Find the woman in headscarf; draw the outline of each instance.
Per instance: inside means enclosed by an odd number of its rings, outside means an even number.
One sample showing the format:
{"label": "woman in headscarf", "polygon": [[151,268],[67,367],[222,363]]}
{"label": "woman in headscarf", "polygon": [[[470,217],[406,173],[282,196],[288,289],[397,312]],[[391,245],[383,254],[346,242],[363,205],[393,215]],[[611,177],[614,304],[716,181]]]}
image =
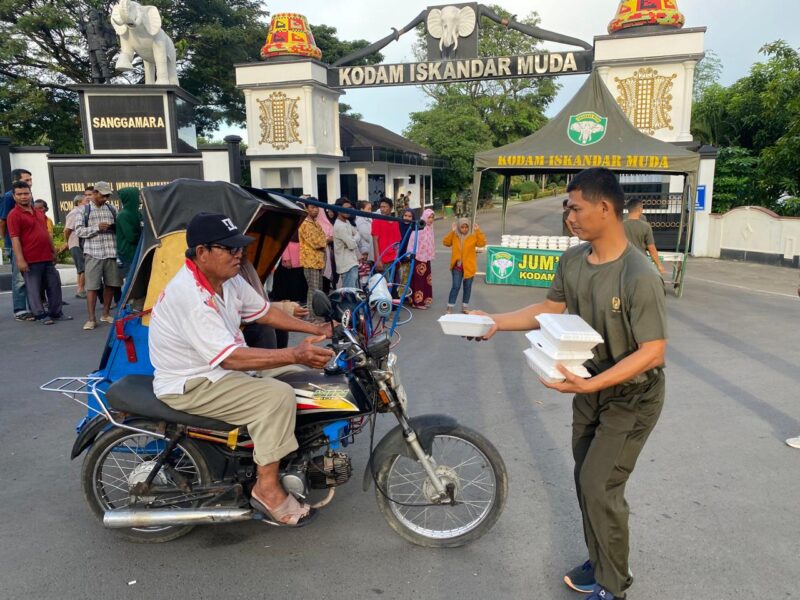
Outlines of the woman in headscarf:
{"label": "woman in headscarf", "polygon": [[409,240],[407,250],[413,253],[416,243],[416,261],[411,280],[411,307],[423,310],[429,308],[432,302],[432,280],[431,263],[435,255],[435,244],[433,227],[434,219],[434,210],[426,209],[422,214],[421,219],[425,224],[424,228],[416,233],[412,233]]}
{"label": "woman in headscarf", "polygon": [[[396,279],[398,287],[398,295],[402,294],[409,279],[410,271],[410,257],[406,257],[398,263]],[[414,211],[408,208],[403,210],[401,217],[403,221],[399,223],[400,237],[400,243],[407,239],[406,236],[413,226],[414,220]],[[398,250],[397,255],[401,256],[405,254],[401,246]]]}
{"label": "woman in headscarf", "polygon": [[142,229],[142,216],[140,210],[139,188],[134,187],[121,188],[118,193],[122,207],[115,221],[116,229],[116,240],[117,260],[121,276],[126,279],[137,248]]}
{"label": "woman in headscarf", "polygon": [[452,277],[452,283],[447,306],[447,313],[451,314],[455,304],[463,282],[462,312],[467,313],[473,280],[477,266],[477,246],[486,246],[486,238],[476,223],[473,231],[470,231],[470,221],[466,218],[461,218],[452,227],[452,231],[448,233],[443,240],[443,245],[451,248],[450,266]]}
{"label": "woman in headscarf", "polygon": [[[317,222],[324,232],[327,239],[327,243],[325,259],[325,266],[323,272],[323,291],[327,294],[331,289],[335,287],[338,277],[336,273],[335,262],[333,250],[333,225],[328,216],[328,209],[323,210],[319,210],[316,219]],[[316,198],[311,199],[316,200]]]}

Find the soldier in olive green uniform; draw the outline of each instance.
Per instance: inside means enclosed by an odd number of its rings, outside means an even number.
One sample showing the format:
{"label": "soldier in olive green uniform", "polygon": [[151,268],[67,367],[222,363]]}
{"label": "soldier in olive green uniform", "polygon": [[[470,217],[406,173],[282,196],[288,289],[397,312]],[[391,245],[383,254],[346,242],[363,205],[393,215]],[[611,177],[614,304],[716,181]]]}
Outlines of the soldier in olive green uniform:
{"label": "soldier in olive green uniform", "polygon": [[646,254],[649,254],[661,274],[665,272],[663,265],[660,261],[654,239],[652,227],[644,218],[642,201],[638,199],[634,199],[629,202],[627,206],[629,216],[623,223],[624,230],[627,237],[631,244]]}
{"label": "soldier in olive green uniform", "polygon": [[624,497],[625,486],[644,444],[660,415],[665,389],[663,366],[667,335],[664,294],[660,279],[646,257],[627,242],[622,222],[624,195],[614,174],[606,169],[589,169],[577,174],[568,187],[571,225],[577,236],[589,242],[570,249],[562,256],[555,279],[545,301],[510,313],[492,315],[496,324],[485,338],[493,336],[496,331],[520,331],[538,327],[537,314],[568,312],[579,315],[601,334],[605,342],[594,349],[594,358],[585,364],[593,376],[584,380],[563,369],[565,382],[544,385],[564,393],[574,393],[572,445],[575,464],[574,473],[589,560],[566,574],[564,581],[574,590],[591,594],[589,600],[610,600],[623,597],[633,580],[628,567],[628,505]]}

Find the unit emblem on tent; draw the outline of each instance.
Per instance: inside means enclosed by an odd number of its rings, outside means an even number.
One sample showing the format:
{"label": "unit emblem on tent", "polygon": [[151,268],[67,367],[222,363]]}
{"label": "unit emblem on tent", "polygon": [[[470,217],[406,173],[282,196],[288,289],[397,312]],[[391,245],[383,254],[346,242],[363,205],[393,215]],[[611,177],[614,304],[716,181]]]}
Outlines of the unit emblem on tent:
{"label": "unit emblem on tent", "polygon": [[568,124],[568,137],[574,143],[580,146],[588,146],[596,143],[602,140],[606,133],[608,117],[603,117],[592,111],[588,111],[570,117]]}
{"label": "unit emblem on tent", "polygon": [[494,255],[494,258],[491,264],[491,272],[499,279],[504,280],[511,276],[515,268],[514,259],[511,254],[504,252],[499,252]]}

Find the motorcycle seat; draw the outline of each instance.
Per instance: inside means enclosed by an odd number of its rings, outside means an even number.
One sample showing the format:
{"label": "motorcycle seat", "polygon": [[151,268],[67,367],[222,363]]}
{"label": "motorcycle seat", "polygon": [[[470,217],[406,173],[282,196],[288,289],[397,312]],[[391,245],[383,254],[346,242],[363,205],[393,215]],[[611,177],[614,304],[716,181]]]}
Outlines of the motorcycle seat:
{"label": "motorcycle seat", "polygon": [[154,420],[180,424],[192,427],[222,431],[230,431],[238,427],[215,419],[191,414],[174,409],[157,398],[153,391],[153,377],[146,375],[128,375],[113,383],[106,392],[106,398],[110,406],[117,410],[135,415],[146,417]]}

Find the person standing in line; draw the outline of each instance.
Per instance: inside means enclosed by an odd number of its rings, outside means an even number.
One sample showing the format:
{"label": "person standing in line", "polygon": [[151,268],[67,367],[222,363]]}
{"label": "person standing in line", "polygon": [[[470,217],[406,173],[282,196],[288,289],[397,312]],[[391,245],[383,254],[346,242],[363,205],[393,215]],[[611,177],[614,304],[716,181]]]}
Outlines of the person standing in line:
{"label": "person standing in line", "polygon": [[7,217],[16,206],[13,194],[13,183],[19,181],[26,183],[32,188],[32,176],[30,171],[20,168],[11,171],[12,189],[7,191],[3,196],[0,208],[0,231],[4,239],[4,253],[11,265],[12,287],[12,305],[14,316],[17,321],[36,321],[35,316],[28,310],[27,295],[24,278],[18,267],[13,255],[13,245],[7,229]]}
{"label": "person standing in line", "polygon": [[307,292],[306,307],[310,310],[312,306],[312,298],[315,291],[322,288],[322,279],[325,266],[325,255],[327,244],[327,237],[317,220],[319,208],[309,203],[306,207],[307,217],[301,224],[299,230],[300,254],[300,263],[303,268],[307,286]]}
{"label": "person standing in line", "polygon": [[590,558],[564,575],[564,582],[575,591],[589,594],[588,600],[622,600],[633,581],[629,565],[629,507],[623,493],[641,451],[661,413],[665,395],[664,361],[667,336],[665,300],[660,278],[644,255],[627,242],[622,219],[625,196],[614,173],[605,168],[591,168],[578,173],[568,185],[570,222],[578,237],[590,243],[572,247],[562,255],[553,283],[544,301],[512,312],[490,315],[495,323],[483,339],[489,339],[498,331],[524,331],[539,327],[537,315],[569,313],[582,318],[605,338],[586,365],[592,376],[585,380],[560,367],[564,382],[542,384],[564,394],[573,394],[572,444],[576,490],[583,521],[584,538]]}
{"label": "person standing in line", "polygon": [[[401,257],[397,267],[396,276],[396,280],[398,283],[398,295],[402,294],[407,282],[409,285],[408,293],[411,294],[410,283],[410,257],[405,255],[405,247],[398,246],[398,253]],[[400,232],[400,244],[407,243],[408,238],[413,230],[414,222],[415,218],[413,210],[409,208],[404,208],[401,214],[402,221],[398,224]],[[410,296],[406,296],[405,301],[410,301]]]}
{"label": "person standing in line", "polygon": [[51,218],[47,214],[49,206],[45,200],[41,199],[35,200],[33,205],[34,209],[39,211],[45,215],[47,229],[49,234],[52,239],[54,230],[54,224]]}
{"label": "person standing in line", "polygon": [[[323,271],[323,285],[322,289],[327,293],[333,288],[335,288],[338,278],[333,250],[333,225],[328,215],[328,209],[318,210],[316,220],[324,233],[327,241],[325,251],[325,263]],[[316,200],[314,197],[310,199]]]}
{"label": "person standing in line", "polygon": [[77,274],[77,289],[75,297],[81,299],[85,299],[87,295],[85,289],[85,268],[83,251],[80,245],[80,241],[75,231],[80,224],[83,217],[82,214],[83,208],[88,201],[86,194],[79,194],[74,197],[73,204],[73,208],[67,215],[65,221],[64,237],[66,241],[61,251],[68,249],[72,258]]}
{"label": "person standing in line", "polygon": [[[340,287],[347,288],[353,288],[358,287],[358,271],[359,257],[358,246],[360,238],[357,228],[351,223],[347,214],[341,212],[337,214],[333,232],[333,244],[336,266],[339,276]],[[352,208],[351,202],[346,198],[340,198],[336,204],[344,208]]]}
{"label": "person standing in line", "polygon": [[103,288],[102,311],[100,322],[112,324],[114,320],[110,313],[111,303],[115,293],[123,285],[117,264],[115,225],[116,213],[107,203],[113,191],[110,182],[98,181],[94,186],[92,201],[83,208],[82,220],[76,231],[79,238],[83,240],[83,246],[85,265],[85,283],[87,291],[87,305],[88,319],[83,327],[84,331],[96,329],[96,306],[99,289]]}
{"label": "person standing in line", "polygon": [[122,209],[117,216],[116,223],[116,238],[117,260],[121,278],[126,279],[137,248],[142,229],[142,216],[140,210],[139,188],[135,187],[127,187],[119,190],[118,194],[122,205]]}
{"label": "person standing in line", "polygon": [[[15,261],[19,270],[23,275],[26,283],[27,301],[36,320],[46,325],[52,325],[55,320],[72,320],[62,313],[62,304],[61,281],[55,266],[56,256],[52,238],[48,232],[44,213],[32,207],[33,198],[29,185],[21,180],[11,185],[16,206],[9,214],[7,220],[8,232],[11,238]],[[46,312],[41,299],[45,294],[48,307]]]}
{"label": "person standing in line", "polygon": [[[355,219],[355,224],[359,234],[359,251],[365,261],[374,261],[374,252],[371,229],[372,227],[372,217],[357,216]],[[371,212],[371,202],[363,200],[358,202],[358,207],[361,212]]]}
{"label": "person standing in line", "polygon": [[486,245],[486,239],[476,222],[474,226],[474,231],[470,231],[470,221],[466,218],[460,218],[443,240],[443,245],[451,248],[450,266],[452,278],[452,285],[449,295],[446,314],[451,314],[456,303],[459,291],[463,283],[462,312],[467,313],[471,294],[472,283],[477,269],[477,247]]}
{"label": "person standing in line", "polygon": [[[372,219],[372,234],[374,251],[375,269],[379,272],[383,272],[386,264],[392,263],[395,259],[397,255],[398,244],[401,240],[399,225],[396,221],[386,221],[378,219]],[[393,207],[392,202],[388,197],[380,198],[379,207],[380,214],[386,216],[391,216]]]}
{"label": "person standing in line", "polygon": [[[360,255],[358,273],[359,279],[359,285],[364,285],[369,276],[374,258],[374,250],[371,231],[372,229],[372,217],[357,216],[355,219],[355,225],[359,234],[359,253]],[[371,212],[372,203],[366,200],[358,201],[359,210],[363,212]]]}
{"label": "person standing in line", "polygon": [[432,278],[431,263],[435,256],[435,243],[433,226],[434,222],[434,210],[426,209],[422,214],[422,220],[425,226],[420,230],[411,234],[407,248],[407,252],[412,252],[416,249],[415,265],[411,280],[411,304],[413,308],[424,310],[429,308],[432,303]]}
{"label": "person standing in line", "polygon": [[406,197],[406,202],[407,208],[412,210],[414,216],[414,220],[419,220],[420,216],[421,207],[420,200],[413,195],[412,191],[408,191]]}
{"label": "person standing in line", "polygon": [[642,220],[643,212],[643,205],[641,199],[632,199],[627,203],[628,217],[623,223],[625,233],[627,238],[634,247],[646,254],[649,254],[658,271],[663,275],[665,271],[664,267],[659,258],[654,239],[652,228],[646,221]]}

